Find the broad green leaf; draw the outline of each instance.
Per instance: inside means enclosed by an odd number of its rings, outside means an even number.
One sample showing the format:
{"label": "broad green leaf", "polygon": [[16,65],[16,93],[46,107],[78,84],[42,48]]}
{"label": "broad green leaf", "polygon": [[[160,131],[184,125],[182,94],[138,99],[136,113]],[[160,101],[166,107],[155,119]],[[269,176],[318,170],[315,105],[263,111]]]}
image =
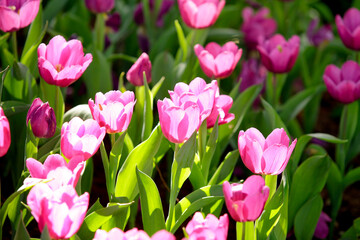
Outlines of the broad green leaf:
{"label": "broad green leaf", "polygon": [[94,168],[93,159],[91,158],[87,160],[86,159],[86,163],[84,172],[81,177],[81,188],[82,192],[86,192],[90,193],[92,188],[93,178]]}
{"label": "broad green leaf", "polygon": [[30,105],[26,103],[18,101],[3,101],[5,102],[1,102],[1,107],[3,108],[4,114],[8,117],[21,113],[26,112],[29,110]]}
{"label": "broad green leaf", "polygon": [[163,52],[159,54],[158,54],[155,59],[152,65],[152,76],[153,82],[157,84],[153,87],[153,91],[154,91],[155,87],[157,86],[159,82],[155,82],[157,81],[163,77],[166,79],[161,86],[161,88],[159,89],[157,94],[153,94],[153,96],[157,95],[157,97],[157,99],[162,99],[166,97],[168,97],[168,89],[173,89],[177,81],[174,72],[174,60],[172,55],[168,52]]}
{"label": "broad green leaf", "polygon": [[296,239],[311,240],[313,237],[314,232],[319,218],[323,207],[323,202],[321,197],[320,194],[318,194],[314,197],[310,199],[300,208],[295,217],[294,226],[294,230],[296,238]]}
{"label": "broad green leaf", "polygon": [[337,165],[334,161],[331,161],[331,164],[329,173],[327,181],[327,187],[329,195],[331,202],[331,218],[335,218],[341,205],[343,193],[344,188],[343,177]]}
{"label": "broad green leaf", "polygon": [[230,152],[226,155],[224,160],[217,169],[211,178],[209,182],[209,185],[221,184],[225,181],[229,181],[231,177],[233,171],[236,165],[237,161],[239,157],[239,153],[238,150],[233,150],[235,151]]}
{"label": "broad green leaf", "polygon": [[2,98],[2,93],[3,89],[4,81],[8,71],[9,71],[10,67],[11,66],[7,66],[4,70],[0,71],[1,82],[0,83],[0,103]]}
{"label": "broad green leaf", "polygon": [[109,176],[111,196],[114,193],[115,189],[116,178],[120,165],[120,161],[122,153],[122,151],[124,143],[124,139],[126,135],[126,132],[123,132],[117,139],[112,147],[109,160],[110,160],[109,165]]}
{"label": "broad green leaf", "polygon": [[307,136],[311,136],[310,137],[319,139],[323,141],[325,141],[331,143],[337,144],[344,143],[348,142],[349,141],[345,139],[341,139],[333,136],[329,134],[323,133],[310,133],[312,134],[307,134]]}
{"label": "broad green leaf", "polygon": [[[46,156],[52,154],[59,152],[60,150],[60,138],[61,136],[60,131],[61,130],[57,129],[53,137],[50,139],[38,149],[38,159],[40,162],[40,159],[48,157]],[[43,162],[42,160],[41,162]],[[45,162],[45,159],[44,160]]]}
{"label": "broad green leaf", "polygon": [[242,32],[235,29],[229,28],[211,28],[208,34],[208,37],[209,41],[213,41],[217,42],[221,41],[227,41],[230,39],[238,39],[243,37],[243,36]]}
{"label": "broad green leaf", "polygon": [[[302,135],[304,136],[299,137],[297,141],[296,146],[291,156],[291,160],[288,162],[288,166],[290,166],[291,171],[290,173],[291,177],[298,167],[302,154],[303,154],[306,147],[312,138],[311,137],[307,135]],[[292,177],[289,178],[292,179]]]}
{"label": "broad green leaf", "polygon": [[72,118],[76,117],[80,117],[83,120],[92,119],[92,117],[90,109],[88,104],[81,104],[72,108],[65,113],[63,117],[63,122],[69,122]]}
{"label": "broad green leaf", "polygon": [[344,180],[344,187],[347,187],[352,184],[358,181],[360,181],[360,167],[357,167],[349,171],[348,172],[345,177]]}
{"label": "broad green leaf", "polygon": [[165,80],[165,78],[166,77],[162,76],[159,81],[155,84],[151,90],[151,91],[153,98],[155,98],[157,94]]}
{"label": "broad green leaf", "polygon": [[287,133],[289,135],[288,131],[285,124],[284,123],[281,118],[276,111],[267,101],[262,98],[261,97],[261,101],[263,105],[265,110],[268,115],[270,121],[269,125],[271,126],[271,129],[279,128],[283,128]]}
{"label": "broad green leaf", "polygon": [[30,236],[27,230],[23,220],[22,214],[21,212],[19,222],[17,227],[15,235],[14,240],[30,240]]}
{"label": "broad green leaf", "polygon": [[111,198],[111,194],[113,193],[111,186],[110,179],[110,175],[109,160],[104,143],[103,141],[100,146],[100,152],[102,160],[104,170],[106,186],[107,187],[107,191],[109,199]]}
{"label": "broad green leaf", "polygon": [[178,38],[179,44],[181,48],[182,52],[181,51],[182,57],[182,62],[185,62],[188,54],[188,47],[186,39],[183,31],[180,24],[179,24],[178,20],[175,20],[174,22]]}
{"label": "broad green leaf", "polygon": [[141,210],[142,218],[144,229],[147,233],[151,236],[158,231],[165,228],[165,222],[163,210],[160,195],[156,185],[154,181],[149,176],[137,169],[136,173],[137,175],[138,185],[140,194]]}
{"label": "broad green leaf", "polygon": [[198,154],[195,154],[194,164],[193,165],[191,171],[191,175],[190,173],[189,179],[194,189],[198,189],[202,187],[207,185],[205,179],[201,170],[200,162]]}
{"label": "broad green leaf", "polygon": [[6,42],[10,35],[10,33],[6,33],[1,36],[0,37],[0,48],[2,45],[3,44]]}
{"label": "broad green leaf", "polygon": [[360,218],[356,218],[354,221],[352,226],[341,236],[341,240],[355,240],[359,239],[360,235]]}
{"label": "broad green leaf", "polygon": [[[121,229],[124,230],[127,223],[129,219],[130,213],[130,208],[128,207],[124,208],[122,208],[117,211],[113,213],[109,221],[106,222],[102,227],[103,230],[108,231],[116,227]],[[109,206],[116,204],[117,203],[110,203]]]}
{"label": "broad green leaf", "polygon": [[49,104],[54,110],[56,118],[57,127],[61,129],[62,125],[65,108],[65,106],[63,96],[60,87],[46,83],[42,78],[40,81],[40,85],[42,96],[42,98],[41,98],[44,102],[48,100]]}
{"label": "broad green leaf", "polygon": [[[218,121],[216,121],[205,147],[205,152],[202,158],[202,170],[204,177],[205,181],[208,182],[208,174],[210,169],[212,159],[216,149],[218,138]],[[205,127],[205,134],[207,130],[206,127],[206,121],[203,122],[203,123]],[[206,140],[206,135],[205,138]]]}
{"label": "broad green leaf", "polygon": [[43,21],[42,19],[43,15],[42,6],[40,5],[38,13],[36,16],[36,17],[29,27],[29,29],[26,40],[25,45],[22,52],[22,56],[21,59],[26,54],[32,45],[36,45],[39,39],[39,37],[41,34]]}
{"label": "broad green leaf", "polygon": [[31,125],[31,121],[29,121],[26,134],[25,149],[25,153],[24,160],[26,160],[28,158],[32,158],[37,159],[38,148],[38,144],[39,140],[38,138],[34,136]]}
{"label": "broad green leaf", "polygon": [[[138,192],[136,176],[136,167],[140,170],[149,175],[151,174],[153,167],[153,159],[159,148],[163,134],[162,133],[160,125],[157,125],[148,139],[137,146],[131,151],[120,170],[118,175],[116,184],[115,189],[115,197],[126,197],[131,202],[136,196]],[[126,184],[123,182],[126,181]]]}
{"label": "broad green leaf", "polygon": [[251,240],[255,240],[255,229],[254,222],[252,221],[248,221],[246,222],[236,222],[236,231],[237,239]]}
{"label": "broad green leaf", "polygon": [[64,0],[60,1],[56,0],[51,0],[49,1],[48,1],[44,10],[44,19],[45,21],[49,21],[53,18],[56,17],[57,14],[62,11],[62,10],[65,6],[67,4],[68,0]]}
{"label": "broad green leaf", "polygon": [[41,236],[40,240],[51,240],[51,239],[47,225],[45,225],[41,234]]}
{"label": "broad green leaf", "polygon": [[144,110],[143,117],[143,125],[142,132],[141,137],[142,135],[142,141],[148,138],[151,132],[153,124],[153,97],[147,82],[145,72],[143,72],[144,84],[144,107],[143,112]]}

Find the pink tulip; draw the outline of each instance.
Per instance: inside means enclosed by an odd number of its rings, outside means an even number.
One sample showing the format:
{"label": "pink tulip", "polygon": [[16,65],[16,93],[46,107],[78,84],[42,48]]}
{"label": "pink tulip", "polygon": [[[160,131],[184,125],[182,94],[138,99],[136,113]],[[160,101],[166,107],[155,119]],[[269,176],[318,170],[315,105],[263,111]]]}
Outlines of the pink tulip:
{"label": "pink tulip", "polygon": [[202,1],[196,0],[178,0],[178,4],[181,16],[186,25],[192,28],[196,28],[196,29],[209,27],[215,23],[223,8],[225,4],[225,0],[200,0]]}
{"label": "pink tulip", "polygon": [[107,133],[111,133],[124,132],[128,127],[132,117],[134,105],[135,105],[134,93],[130,91],[127,91],[123,93],[119,91],[110,91],[105,94],[98,92],[95,97],[95,104],[91,98],[88,102],[93,117],[99,124],[99,125],[106,128]]}
{"label": "pink tulip", "polygon": [[31,208],[31,212],[38,224],[39,229],[42,232],[45,225],[47,226],[51,238],[56,239],[67,239],[74,235],[79,229],[85,217],[89,202],[89,195],[88,193],[78,196],[73,186],[67,185],[68,186],[63,186],[53,191],[46,183],[40,183],[33,187],[27,197],[27,205]]}
{"label": "pink tulip", "polygon": [[211,78],[224,78],[229,77],[235,68],[242,54],[242,49],[238,49],[237,45],[233,42],[228,42],[222,47],[215,42],[211,42],[206,45],[205,49],[199,44],[195,45],[194,50],[199,60],[200,65],[202,69],[207,76]]}
{"label": "pink tulip", "polygon": [[142,230],[138,230],[137,228],[134,228],[124,233],[123,231],[118,228],[113,228],[108,232],[101,230],[100,229],[96,231],[95,236],[93,240],[175,240],[175,237],[170,233],[165,230],[161,230],[157,232],[150,238],[147,233]]}
{"label": "pink tulip", "polygon": [[103,13],[111,11],[114,8],[115,0],[85,0],[86,7],[91,11],[95,13]]}
{"label": "pink tulip", "polygon": [[295,139],[289,147],[289,138],[284,130],[285,129],[276,129],[271,132],[266,139],[264,137],[259,130],[255,128],[251,128],[245,131],[239,131],[238,144],[239,151],[243,162],[247,168],[251,171],[256,174],[277,175],[283,172],[286,166],[298,139]]}
{"label": "pink tulip", "polygon": [[149,57],[146,53],[142,53],[141,55],[128,71],[126,75],[127,80],[135,86],[140,86],[144,85],[143,71],[144,72],[145,72],[147,83],[151,83],[151,67],[152,69],[151,63]]}
{"label": "pink tulip", "polygon": [[215,103],[211,113],[207,119],[207,128],[212,128],[214,125],[217,119],[218,119],[218,125],[220,125],[228,123],[234,119],[235,115],[231,113],[229,113],[230,108],[232,107],[233,101],[231,97],[227,95],[220,95],[215,98]]}
{"label": "pink tulip", "polygon": [[324,73],[323,78],[328,91],[332,97],[341,102],[346,103],[350,103],[355,101],[360,98],[360,68],[359,64],[354,61],[350,60],[345,62],[341,68],[341,69],[332,64],[327,66]]}
{"label": "pink tulip", "polygon": [[210,84],[206,84],[206,82],[201,78],[197,77],[188,85],[184,83],[180,82],[175,85],[174,91],[169,91],[170,96],[173,103],[178,106],[185,104],[185,102],[189,101],[194,103],[198,105],[200,109],[201,122],[207,118],[210,114],[213,108],[215,101],[215,97],[219,90],[218,88],[217,81],[213,80]]}
{"label": "pink tulip", "polygon": [[27,126],[30,120],[31,126],[31,128],[34,135],[35,136],[39,138],[48,138],[52,137],[55,133],[56,129],[56,119],[55,114],[53,108],[50,107],[48,102],[44,103],[42,102],[40,98],[35,98],[27,114],[26,120]]}
{"label": "pink tulip", "polygon": [[177,143],[182,143],[190,138],[193,133],[199,129],[201,123],[200,118],[200,109],[198,105],[190,101],[185,102],[184,104],[179,106],[174,104],[170,99],[166,98],[162,101],[158,100],[157,104],[159,115],[159,119],[162,131],[164,135],[170,142]]}
{"label": "pink tulip", "polygon": [[315,237],[319,239],[323,239],[327,238],[327,236],[329,232],[329,228],[327,224],[327,223],[332,221],[331,219],[326,213],[322,212],[321,212],[316,228],[314,234]]}
{"label": "pink tulip", "polygon": [[257,48],[260,54],[262,63],[266,67],[268,71],[275,73],[285,73],[290,71],[294,65],[296,61],[298,55],[300,43],[300,38],[296,35],[290,38],[287,42],[282,35],[278,34],[268,40],[261,43],[257,46]]}
{"label": "pink tulip", "polygon": [[340,15],[336,15],[335,21],[337,26],[338,32],[341,39],[345,46],[351,49],[356,51],[360,50],[360,12],[358,9],[354,8],[350,8],[345,14],[343,20]]}
{"label": "pink tulip", "polygon": [[204,218],[201,212],[196,212],[192,218],[187,225],[185,230],[189,237],[188,240],[199,240],[203,239],[216,240],[227,240],[229,220],[227,214],[225,214],[218,219],[217,217],[209,213],[204,220]]}
{"label": "pink tulip", "polygon": [[325,25],[319,28],[317,28],[319,23],[319,19],[316,18],[311,21],[309,25],[306,33],[309,40],[311,44],[318,47],[319,46],[324,42],[331,41],[333,38],[333,34],[332,29],[330,24]]}
{"label": "pink tulip", "polygon": [[39,10],[40,0],[23,0],[19,1],[19,0],[15,1],[5,0],[0,0],[0,28],[3,32],[7,32],[16,31],[29,25],[35,18]]}
{"label": "pink tulip", "polygon": [[84,162],[79,162],[71,160],[68,164],[62,156],[58,154],[53,155],[49,155],[43,164],[37,160],[29,157],[26,161],[26,165],[30,173],[31,178],[27,178],[24,180],[24,184],[27,185],[38,182],[39,179],[52,179],[47,184],[54,190],[66,185],[70,185],[75,188],[81,173],[84,167]]}
{"label": "pink tulip", "polygon": [[249,7],[243,8],[242,14],[244,21],[241,27],[241,29],[244,34],[244,40],[247,46],[251,49],[256,49],[257,45],[265,40],[266,40],[272,36],[276,30],[277,26],[276,21],[268,16],[270,12],[269,9],[264,7],[260,9],[257,13],[254,13],[253,9]]}
{"label": "pink tulip", "polygon": [[88,159],[94,155],[97,151],[106,133],[105,127],[100,127],[96,121],[92,119],[88,119],[84,121],[78,117],[74,117],[70,122],[65,122],[62,127],[61,132],[61,152],[69,159],[76,158],[74,157],[80,158],[84,161]]}
{"label": "pink tulip", "polygon": [[1,106],[0,107],[0,157],[4,156],[7,152],[10,146],[11,142],[11,138],[9,121],[8,120],[4,113],[4,112]]}
{"label": "pink tulip", "polygon": [[84,56],[83,48],[81,42],[78,40],[74,39],[67,42],[62,36],[58,35],[51,39],[48,45],[46,45],[43,43],[39,45],[38,50],[38,64],[39,72],[42,78],[49,84],[64,87],[68,86],[80,78],[83,73],[92,61],[92,55],[89,53]]}
{"label": "pink tulip", "polygon": [[265,180],[261,176],[257,175],[253,175],[248,178],[241,184],[236,183],[230,184],[227,180],[223,184],[223,191],[226,205],[229,212],[232,217],[235,221],[240,222],[253,221],[259,218],[263,210],[269,194],[269,187],[265,186]]}

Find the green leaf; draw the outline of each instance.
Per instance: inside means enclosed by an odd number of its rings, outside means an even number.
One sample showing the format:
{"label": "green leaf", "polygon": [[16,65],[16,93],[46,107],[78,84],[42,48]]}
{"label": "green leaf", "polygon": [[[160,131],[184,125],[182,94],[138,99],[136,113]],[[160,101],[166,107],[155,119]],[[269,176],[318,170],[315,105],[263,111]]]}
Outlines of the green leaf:
{"label": "green leaf", "polygon": [[[208,178],[209,168],[210,168],[212,159],[215,152],[218,139],[218,120],[217,120],[213,128],[206,145],[205,148],[205,152],[203,156],[202,157],[202,170],[204,177],[205,181],[208,182]],[[206,126],[206,122],[205,120],[202,124],[202,126],[204,126],[205,130],[204,128],[205,135],[207,132]],[[200,137],[200,128],[199,130],[199,139]],[[204,138],[206,139],[206,134]]]}
{"label": "green leaf", "polygon": [[102,52],[104,48],[105,38],[105,23],[104,14],[96,14],[95,28],[93,40],[94,40],[94,45],[97,47],[95,48],[101,52]]}
{"label": "green leaf", "polygon": [[[305,148],[312,138],[313,137],[311,137],[307,135],[302,135],[304,136],[299,137],[294,150],[291,157],[291,161],[288,162],[288,165],[291,166],[291,175],[293,175],[298,167],[301,157],[304,152]],[[292,177],[289,178],[292,179]]]}
{"label": "green leaf", "polygon": [[23,58],[31,47],[31,46],[36,45],[39,39],[39,36],[41,36],[42,29],[42,25],[43,21],[42,22],[43,13],[41,5],[39,8],[38,14],[37,14],[35,19],[34,20],[31,24],[29,28],[24,48],[22,52],[22,57],[20,58]]}
{"label": "green leaf", "polygon": [[356,218],[354,221],[352,226],[341,236],[341,240],[355,240],[359,239],[360,235],[360,218]]}
{"label": "green leaf", "polygon": [[26,160],[28,158],[32,158],[37,159],[38,148],[38,144],[39,140],[38,138],[34,136],[31,126],[31,121],[29,121],[27,129],[25,145],[25,153],[24,160]]}
{"label": "green leaf", "polygon": [[287,133],[289,135],[288,131],[285,124],[284,123],[281,118],[276,111],[267,101],[262,98],[261,97],[261,101],[267,114],[268,114],[270,122],[269,125],[270,125],[272,129],[279,128],[283,128]]}
{"label": "green leaf", "polygon": [[120,165],[120,161],[122,153],[122,151],[124,143],[124,139],[126,135],[126,132],[124,132],[118,137],[116,141],[112,147],[110,154],[109,174],[110,188],[110,195],[112,195],[114,193],[115,189],[116,178]]}
{"label": "green leaf", "polygon": [[8,71],[9,71],[10,67],[11,66],[7,66],[4,70],[0,71],[1,80],[0,85],[0,101],[1,103],[2,94],[4,83],[4,81]]}
{"label": "green leaf", "polygon": [[319,218],[323,207],[323,202],[321,197],[319,193],[316,196],[310,199],[300,208],[295,217],[294,226],[294,230],[296,238],[296,239],[311,240],[313,237],[314,232]]}
{"label": "green leaf", "polygon": [[65,6],[67,4],[68,0],[64,0],[60,1],[56,0],[52,0],[48,1],[44,10],[44,20],[49,21],[53,18],[56,17],[57,14],[62,11],[62,10]]}
{"label": "green leaf", "polygon": [[1,102],[1,106],[3,109],[4,113],[8,118],[11,116],[25,112],[27,112],[29,109],[30,105],[26,103],[18,101],[3,101],[5,102]]}
{"label": "green leaf", "polygon": [[155,84],[151,90],[151,91],[153,98],[155,98],[157,94],[165,80],[165,78],[166,77],[162,76],[159,81]]}
{"label": "green leaf", "polygon": [[207,185],[205,181],[205,179],[201,170],[200,161],[198,154],[195,154],[194,164],[193,165],[191,171],[191,175],[190,173],[189,179],[194,189],[198,189],[202,187]]}
{"label": "green leaf", "polygon": [[[150,175],[153,169],[153,159],[159,148],[163,134],[162,133],[160,125],[158,124],[153,131],[149,138],[145,141],[140,144],[131,151],[120,170],[118,175],[116,184],[115,189],[115,197],[125,197],[132,201],[136,196],[138,192],[136,176],[136,167],[145,173]],[[126,184],[122,183],[126,179]]]}
{"label": "green leaf", "polygon": [[182,62],[185,62],[188,54],[188,47],[186,39],[183,31],[180,24],[179,24],[178,20],[175,20],[174,22],[178,38],[179,44],[181,48],[182,52]]}
{"label": "green leaf", "polygon": [[335,218],[341,205],[343,192],[344,188],[343,179],[343,177],[336,163],[332,161],[331,160],[331,165],[328,178],[327,181],[327,187],[329,195],[331,202],[331,218]]}
{"label": "green leaf", "polygon": [[6,43],[6,42],[10,35],[10,33],[6,33],[1,36],[0,37],[0,46],[1,48],[2,44]]}
{"label": "green leaf", "polygon": [[48,100],[49,104],[54,110],[56,118],[57,127],[61,129],[63,121],[63,117],[65,109],[65,106],[64,101],[60,87],[46,83],[42,78],[40,81],[40,86],[42,94],[42,99],[44,102]]}
{"label": "green leaf", "polygon": [[239,157],[239,153],[238,150],[233,150],[235,151],[230,152],[226,155],[224,160],[217,169],[213,175],[209,182],[209,185],[221,184],[225,181],[229,181],[231,177],[233,171]]}
{"label": "green leaf", "polygon": [[23,220],[22,214],[21,212],[19,222],[17,227],[16,232],[14,239],[15,240],[30,240],[30,236],[27,230]]}
{"label": "green leaf", "polygon": [[[166,52],[161,52],[163,53],[158,54],[155,59],[152,65],[152,78],[155,84],[156,81],[156,85],[153,88],[153,94],[154,98],[157,94],[157,99],[162,99],[168,96],[168,89],[173,89],[177,81],[174,72],[174,61],[173,57],[170,53]],[[154,90],[160,81],[157,80],[163,78],[161,77],[165,77],[166,81],[163,82],[162,87],[157,91],[159,91],[156,95],[154,91]]]}
{"label": "green leaf", "polygon": [[311,136],[310,137],[319,139],[323,141],[329,142],[330,143],[334,143],[336,144],[345,143],[349,141],[345,139],[340,139],[329,134],[323,133],[310,133],[312,134],[307,134],[307,136]]}
{"label": "green leaf", "polygon": [[[255,229],[254,222],[252,221],[247,221],[245,222],[236,222],[236,231],[237,239],[254,240],[255,240]],[[244,237],[246,238],[243,238]]]}
{"label": "green leaf", "polygon": [[81,104],[72,108],[65,113],[63,117],[63,122],[69,122],[72,118],[76,117],[80,117],[83,120],[92,119],[92,117],[90,109],[88,104]]}
{"label": "green leaf", "polygon": [[40,240],[51,240],[51,239],[47,225],[45,225],[41,234],[41,236]]}
{"label": "green leaf", "polygon": [[347,187],[352,184],[360,180],[360,167],[356,167],[358,168],[351,169],[346,175],[344,179],[344,187]]}
{"label": "green leaf", "polygon": [[158,231],[165,228],[165,224],[164,215],[159,192],[155,183],[149,176],[137,169],[136,173],[137,175],[138,184],[140,195],[141,207],[141,211],[144,230],[151,236]]}
{"label": "green leaf", "polygon": [[146,76],[145,72],[143,72],[144,86],[144,107],[143,111],[144,111],[143,115],[143,119],[142,138],[140,139],[144,140],[148,138],[151,132],[153,124],[153,97],[151,92],[147,83]]}

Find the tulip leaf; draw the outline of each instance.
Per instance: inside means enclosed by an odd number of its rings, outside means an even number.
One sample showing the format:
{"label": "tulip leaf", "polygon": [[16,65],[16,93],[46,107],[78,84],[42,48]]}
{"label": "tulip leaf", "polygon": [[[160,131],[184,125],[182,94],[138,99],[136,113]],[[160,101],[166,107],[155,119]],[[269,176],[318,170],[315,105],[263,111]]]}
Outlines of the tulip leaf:
{"label": "tulip leaf", "polygon": [[20,217],[16,231],[15,235],[14,240],[30,240],[30,236],[27,230],[23,220],[22,214],[21,212]]}
{"label": "tulip leaf", "polygon": [[92,119],[92,117],[90,109],[88,104],[81,104],[72,108],[65,113],[63,117],[63,122],[69,122],[72,118],[77,117],[81,118],[83,120]]}
{"label": "tulip leaf", "polygon": [[[210,135],[207,143],[205,147],[205,152],[201,159],[202,163],[201,162],[202,170],[203,174],[206,182],[208,182],[208,178],[209,168],[210,168],[212,159],[215,152],[218,139],[218,120],[217,120],[214,125],[212,129],[212,131]],[[204,124],[205,128],[204,131],[206,134],[207,129],[206,128],[206,121],[204,121],[202,125]],[[206,135],[205,138],[206,140]]]}
{"label": "tulip leaf", "polygon": [[42,98],[41,98],[44,102],[47,101],[49,102],[50,108],[51,106],[54,110],[56,118],[56,123],[57,127],[61,129],[62,126],[65,107],[64,101],[61,90],[59,86],[51,85],[47,83],[42,79],[40,81],[40,85],[42,96]]}
{"label": "tulip leaf", "polygon": [[179,24],[178,20],[175,20],[174,22],[178,38],[179,44],[181,48],[182,62],[185,62],[188,54],[188,47],[186,39],[183,31],[180,24]]}
{"label": "tulip leaf", "polygon": [[10,66],[7,66],[4,70],[0,71],[1,82],[0,83],[0,102],[2,98],[2,94],[4,83],[5,78],[10,68]]}
{"label": "tulip leaf", "polygon": [[[115,197],[124,197],[131,201],[135,198],[138,193],[136,174],[136,167],[140,170],[149,175],[150,175],[153,169],[153,159],[159,149],[162,137],[163,136],[160,125],[158,124],[153,131],[148,139],[143,142],[134,148],[129,154],[118,174],[115,189]],[[126,184],[122,183],[126,180]]]}
{"label": "tulip leaf", "polygon": [[239,153],[237,149],[233,151],[228,153],[225,157],[225,158],[215,172],[209,182],[209,185],[221,184],[225,181],[229,181],[233,172],[235,166],[239,157]]}
{"label": "tulip leaf", "polygon": [[[175,85],[176,81],[176,78],[174,74],[174,61],[173,57],[170,53],[166,52],[162,52],[157,55],[152,65],[152,78],[155,83],[156,81],[156,85],[152,89],[154,98],[157,95],[157,99],[162,99],[166,97],[168,97],[168,89],[173,89]],[[157,94],[156,95],[154,89],[155,90],[160,82],[159,79],[163,78],[161,77],[165,77],[166,81],[164,81],[159,89]]]}
{"label": "tulip leaf", "polygon": [[294,224],[294,230],[296,239],[312,240],[314,232],[319,218],[323,207],[323,202],[321,197],[319,193],[312,198],[310,199],[300,208],[295,217]]}
{"label": "tulip leaf", "polygon": [[6,33],[0,36],[0,46],[1,48],[2,44],[6,43],[7,39],[9,38],[10,34],[9,32]]}
{"label": "tulip leaf", "polygon": [[61,136],[60,131],[61,130],[57,129],[53,137],[50,139],[38,149],[38,159],[40,162],[44,162],[42,161],[40,160],[44,158],[44,161],[47,156],[51,154],[58,153],[60,150],[60,138]]}
{"label": "tulip leaf", "polygon": [[114,194],[115,188],[116,178],[120,165],[120,161],[122,153],[122,151],[124,143],[124,139],[126,135],[126,132],[123,132],[117,139],[112,147],[110,154],[109,163],[109,174],[110,192],[111,190],[110,195]]}
{"label": "tulip leaf", "polygon": [[163,210],[160,195],[156,185],[154,181],[149,176],[137,169],[136,173],[140,195],[141,209],[142,218],[144,229],[150,236],[162,229],[165,229],[165,223]]}
{"label": "tulip leaf", "polygon": [[279,128],[283,128],[287,133],[288,136],[289,134],[289,133],[284,123],[281,118],[276,111],[265,99],[261,98],[261,101],[267,114],[268,114],[270,123],[269,124],[271,129]]}
{"label": "tulip leaf", "polygon": [[[291,161],[288,162],[288,167],[289,165],[291,170],[290,174],[292,175],[296,170],[300,161],[301,157],[304,152],[305,148],[312,138],[311,137],[307,135],[302,135],[304,136],[299,137],[294,150],[291,156]],[[290,179],[292,179],[291,176]]]}
{"label": "tulip leaf", "polygon": [[236,231],[237,239],[244,239],[241,237],[245,236],[245,240],[254,240],[255,238],[255,231],[254,222],[252,221],[247,221],[245,222],[236,222]]}
{"label": "tulip leaf", "polygon": [[35,137],[33,133],[31,125],[31,121],[29,121],[26,134],[25,149],[25,154],[24,159],[31,158],[37,159],[38,147],[39,138]]}
{"label": "tulip leaf", "polygon": [[358,181],[360,181],[360,167],[356,167],[358,168],[355,168],[349,171],[348,172],[345,177],[344,180],[344,187],[346,187]]}
{"label": "tulip leaf", "polygon": [[345,186],[344,182],[343,177],[337,165],[334,161],[331,161],[331,165],[327,181],[327,187],[329,195],[331,202],[331,217],[332,217],[336,216],[341,205],[344,187]]}
{"label": "tulip leaf", "polygon": [[345,139],[341,139],[333,136],[329,134],[323,133],[311,133],[306,135],[309,136],[313,138],[316,138],[320,140],[325,141],[329,143],[339,144],[348,142],[349,141]]}
{"label": "tulip leaf", "polygon": [[52,239],[49,232],[47,225],[45,225],[41,234],[41,236],[40,240],[50,240]]}
{"label": "tulip leaf", "polygon": [[57,14],[62,11],[62,10],[65,6],[69,0],[64,0],[60,1],[56,0],[51,0],[49,1],[48,1],[45,8],[43,13],[44,17],[44,20],[49,21],[53,18],[56,17]]}
{"label": "tulip leaf", "polygon": [[23,58],[31,47],[31,46],[36,45],[39,39],[39,36],[41,36],[41,33],[43,21],[42,19],[43,17],[43,13],[41,3],[39,9],[38,13],[33,21],[30,26],[29,29],[24,47],[22,53],[22,57],[20,58]]}
{"label": "tulip leaf", "polygon": [[341,240],[352,240],[359,239],[360,235],[360,217],[358,218],[357,218],[353,221],[353,225],[341,236]]}
{"label": "tulip leaf", "polygon": [[23,102],[17,101],[3,101],[5,102],[1,102],[1,107],[3,108],[4,114],[8,117],[21,113],[26,112],[29,110],[30,105]]}
{"label": "tulip leaf", "polygon": [[143,125],[141,137],[142,141],[148,138],[151,132],[153,124],[153,96],[148,85],[145,72],[143,72],[144,86],[144,96],[143,121]]}
{"label": "tulip leaf", "polygon": [[198,189],[202,187],[207,185],[205,179],[201,170],[200,161],[198,154],[195,154],[194,164],[193,165],[191,171],[191,175],[190,173],[189,179],[194,189]]}
{"label": "tulip leaf", "polygon": [[155,98],[165,80],[165,78],[166,77],[162,76],[159,81],[155,84],[151,90],[151,91],[153,98]]}

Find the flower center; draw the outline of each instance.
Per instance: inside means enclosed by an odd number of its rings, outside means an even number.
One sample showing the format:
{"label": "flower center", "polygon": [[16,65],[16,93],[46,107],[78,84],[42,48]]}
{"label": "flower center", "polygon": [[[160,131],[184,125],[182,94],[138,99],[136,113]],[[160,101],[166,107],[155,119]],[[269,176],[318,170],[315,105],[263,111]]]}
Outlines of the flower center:
{"label": "flower center", "polygon": [[14,6],[8,6],[8,9],[9,7],[12,11],[16,11],[16,6],[12,5]]}
{"label": "flower center", "polygon": [[60,72],[63,68],[64,67],[60,64],[56,64],[55,69],[58,71],[56,72]]}
{"label": "flower center", "polygon": [[101,112],[103,109],[101,104],[99,104],[99,108]]}
{"label": "flower center", "polygon": [[283,50],[281,45],[277,45],[277,48],[279,52],[283,52],[281,51]]}

